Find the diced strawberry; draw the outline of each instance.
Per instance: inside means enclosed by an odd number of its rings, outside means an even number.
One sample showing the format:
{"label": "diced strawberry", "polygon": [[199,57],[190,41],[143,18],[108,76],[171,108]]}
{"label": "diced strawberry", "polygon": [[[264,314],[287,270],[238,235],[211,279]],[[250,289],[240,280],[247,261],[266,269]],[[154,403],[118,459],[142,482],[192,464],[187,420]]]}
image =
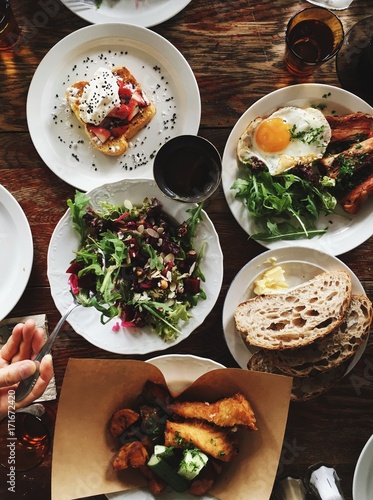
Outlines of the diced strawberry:
{"label": "diced strawberry", "polygon": [[97,127],[93,126],[89,128],[90,132],[91,132],[102,142],[100,143],[105,143],[107,139],[111,136],[111,132],[108,130],[102,127]]}
{"label": "diced strawberry", "polygon": [[128,125],[122,125],[124,126],[113,127],[111,130],[111,135],[115,138],[117,138],[123,135],[128,129]]}
{"label": "diced strawberry", "polygon": [[129,114],[130,110],[129,106],[125,104],[122,104],[118,107],[116,107],[112,110],[110,112],[108,116],[113,118],[117,118],[123,120],[125,120]]}
{"label": "diced strawberry", "polygon": [[142,93],[138,90],[137,90],[133,92],[131,99],[136,101],[138,105],[142,106],[146,106],[147,104]]}
{"label": "diced strawberry", "polygon": [[110,117],[106,116],[101,122],[99,125],[99,127],[106,129],[109,129],[112,122],[112,119]]}
{"label": "diced strawberry", "polygon": [[129,98],[131,97],[134,90],[132,86],[130,86],[127,84],[125,84],[122,78],[117,78],[117,82],[119,87],[118,92],[120,97],[123,98]]}
{"label": "diced strawberry", "polygon": [[122,85],[122,86],[119,87],[119,92],[118,90],[119,96],[119,97],[124,99],[129,98],[131,97],[133,93],[133,89],[127,86]]}
{"label": "diced strawberry", "polygon": [[139,110],[139,106],[138,106],[136,101],[132,99],[131,99],[128,105],[130,111],[127,118],[129,122],[138,114]]}

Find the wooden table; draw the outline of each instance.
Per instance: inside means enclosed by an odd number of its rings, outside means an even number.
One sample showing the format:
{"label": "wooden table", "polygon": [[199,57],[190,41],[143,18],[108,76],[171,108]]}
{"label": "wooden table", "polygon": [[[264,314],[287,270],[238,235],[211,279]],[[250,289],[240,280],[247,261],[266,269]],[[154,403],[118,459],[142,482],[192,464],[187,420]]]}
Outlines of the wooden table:
{"label": "wooden table", "polygon": [[[285,25],[293,13],[311,4],[303,1],[291,2],[284,0],[193,0],[184,10],[172,19],[152,29],[173,43],[186,58],[194,72],[200,88],[202,107],[202,115],[199,133],[214,143],[221,153],[232,128],[243,112],[259,98],[279,88],[303,82],[318,82],[339,86],[334,60],[325,64],[310,77],[296,80],[285,71],[282,64]],[[33,74],[44,55],[63,37],[88,24],[56,0],[32,2],[25,0],[12,0],[12,6],[23,31],[24,38],[17,50],[0,53],[1,133],[0,182],[20,203],[30,223],[34,242],[34,262],[28,287],[8,317],[46,313],[51,328],[57,323],[59,314],[52,300],[47,275],[47,250],[53,229],[66,209],[66,200],[74,195],[75,188],[60,180],[43,162],[34,148],[28,131],[25,107],[28,88]],[[373,344],[371,340],[362,358],[352,373],[326,394],[304,404],[291,403],[279,474],[303,476],[310,465],[320,462],[335,466],[341,478],[346,500],[352,499],[352,479],[358,456],[373,430]],[[264,251],[264,247],[250,240],[232,217],[221,188],[210,199],[207,210],[219,234],[224,255],[224,281],[216,306],[200,328],[186,340],[166,352],[192,354],[211,358],[229,367],[238,367],[226,346],[222,326],[222,308],[227,291],[237,272],[251,259]],[[127,357],[108,353],[92,346],[65,324],[64,333],[56,343],[53,352],[57,388],[60,392],[67,360],[71,357],[112,358]],[[1,473],[0,497],[4,499],[15,498],[44,500],[50,498],[51,455],[41,467],[18,476],[16,497],[6,491],[4,469]],[[360,279],[369,297],[373,300],[373,241],[371,237],[364,244],[340,257]],[[350,8],[338,13],[346,31],[356,22],[373,13],[371,0],[354,0]],[[49,415],[55,417],[58,402],[46,404]],[[160,353],[152,353],[139,359],[147,359]]]}

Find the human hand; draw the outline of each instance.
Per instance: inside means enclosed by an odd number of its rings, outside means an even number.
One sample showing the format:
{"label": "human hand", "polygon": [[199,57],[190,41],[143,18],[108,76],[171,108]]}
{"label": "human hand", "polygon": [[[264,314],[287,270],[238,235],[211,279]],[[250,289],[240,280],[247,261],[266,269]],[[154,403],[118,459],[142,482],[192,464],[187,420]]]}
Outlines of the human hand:
{"label": "human hand", "polygon": [[[32,360],[40,350],[45,343],[43,328],[36,328],[34,320],[27,320],[24,324],[20,323],[15,326],[11,335],[7,342],[0,351],[0,419],[4,418],[8,413],[9,403],[8,398],[9,394],[9,390],[15,390],[20,381],[34,374],[36,370],[36,365]],[[53,375],[52,359],[50,355],[45,355],[40,364],[40,375],[35,385],[30,393],[21,401],[16,404],[16,409],[26,406],[42,395]]]}

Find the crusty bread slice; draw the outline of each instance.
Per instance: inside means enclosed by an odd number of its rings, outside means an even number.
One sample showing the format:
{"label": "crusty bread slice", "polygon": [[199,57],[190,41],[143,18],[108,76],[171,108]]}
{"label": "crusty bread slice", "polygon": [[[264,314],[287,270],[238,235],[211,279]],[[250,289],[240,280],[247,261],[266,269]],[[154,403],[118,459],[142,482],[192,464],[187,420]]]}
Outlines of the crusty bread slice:
{"label": "crusty bread slice", "polygon": [[328,334],[341,323],[351,299],[351,277],[345,270],[321,273],[305,283],[282,294],[259,295],[242,303],[237,306],[234,316],[236,328],[248,344],[267,349],[280,349],[295,348],[307,345]]}
{"label": "crusty bread slice", "polygon": [[[344,362],[326,372],[319,373],[317,376],[311,377],[293,377],[293,383],[291,395],[291,401],[297,402],[301,402],[316,398],[318,396],[324,393],[335,385],[343,377],[346,372],[349,362]],[[248,363],[248,369],[250,370],[287,376],[287,375],[273,365],[270,359],[263,357],[261,351],[259,351],[252,356]]]}
{"label": "crusty bread slice", "polygon": [[147,105],[139,108],[139,112],[134,117],[128,124],[125,131],[118,137],[110,137],[103,144],[91,130],[91,124],[86,123],[81,119],[79,107],[84,88],[89,82],[87,81],[78,81],[68,87],[65,94],[67,101],[91,142],[94,147],[102,153],[111,156],[119,156],[126,152],[129,146],[129,140],[135,136],[139,131],[149,124],[157,111],[154,105],[145,93],[141,85],[127,68],[123,67],[117,67],[111,70],[113,74],[124,80],[125,84],[131,85],[141,93],[145,98]]}
{"label": "crusty bread slice", "polygon": [[278,350],[270,350],[262,349],[260,352],[263,357],[270,359],[274,366],[290,376],[301,377],[314,376],[321,372],[325,372],[342,363],[353,356],[367,337],[372,320],[373,312],[372,302],[364,295],[359,295],[353,294],[351,298],[350,304],[340,325],[326,336],[307,346],[294,349]]}

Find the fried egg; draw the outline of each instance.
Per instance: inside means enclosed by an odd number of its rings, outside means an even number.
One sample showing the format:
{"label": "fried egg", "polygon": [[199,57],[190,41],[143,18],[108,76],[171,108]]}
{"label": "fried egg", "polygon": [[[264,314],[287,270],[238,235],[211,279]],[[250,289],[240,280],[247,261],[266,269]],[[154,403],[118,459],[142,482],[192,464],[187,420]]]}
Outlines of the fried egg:
{"label": "fried egg", "polygon": [[239,140],[237,150],[239,160],[246,164],[255,158],[263,162],[267,167],[271,175],[277,175],[299,164],[309,164],[317,159],[322,158],[330,141],[331,135],[331,129],[328,122],[322,112],[315,108],[308,108],[304,109],[292,106],[280,108],[266,118],[258,117],[251,122]]}

